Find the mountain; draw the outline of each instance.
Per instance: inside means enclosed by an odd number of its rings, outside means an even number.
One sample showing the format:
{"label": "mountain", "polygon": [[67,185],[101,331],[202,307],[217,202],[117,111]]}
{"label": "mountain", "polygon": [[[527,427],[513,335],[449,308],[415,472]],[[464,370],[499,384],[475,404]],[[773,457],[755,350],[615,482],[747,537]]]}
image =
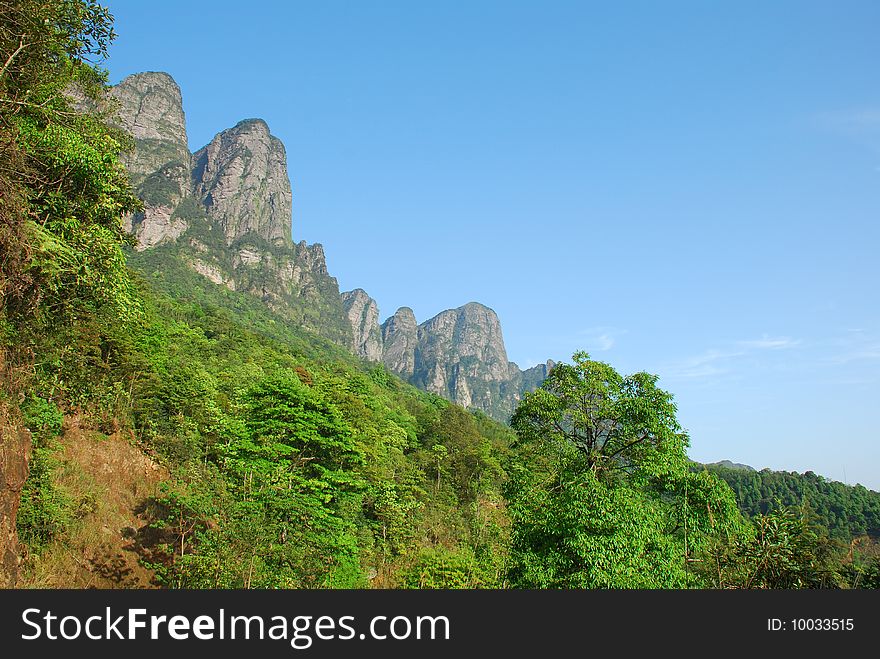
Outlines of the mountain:
{"label": "mountain", "polygon": [[343,294],[355,338],[354,350],[364,359],[381,362],[391,371],[415,386],[453,401],[464,407],[478,409],[497,419],[507,421],[524,392],[534,390],[546,377],[553,363],[549,362],[523,371],[514,363],[508,360],[499,319],[493,310],[477,302],[471,302],[461,307],[444,311],[419,325],[410,307],[401,307],[381,325],[377,325],[378,309],[376,302],[360,289]]}
{"label": "mountain", "polygon": [[715,463],[703,465],[694,464],[696,471],[705,468],[725,481],[733,491],[738,505],[743,513],[751,517],[761,515],[780,506],[808,506],[812,521],[828,531],[830,536],[849,543],[853,538],[868,535],[875,539],[880,538],[880,492],[872,491],[861,485],[852,486],[826,478],[809,471],[802,473],[763,469],[759,471],[747,466],[725,460]]}
{"label": "mountain", "polygon": [[337,281],[328,273],[322,245],[291,241],[292,193],[287,170],[285,148],[261,119],[249,119],[217,134],[210,143],[192,155],[188,148],[181,90],[168,73],[147,72],[129,76],[111,90],[118,103],[118,123],[135,137],[135,150],[125,160],[138,196],[144,201],[144,211],[126,219],[128,229],[139,240],[131,264],[149,272],[162,269],[170,259],[181,260],[214,283],[257,296],[273,309],[312,331],[344,345],[351,344],[351,326],[345,315]]}
{"label": "mountain", "polygon": [[515,363],[508,361],[499,319],[493,310],[475,301],[461,307],[444,311],[416,327],[411,309],[401,308],[381,326],[381,334],[389,349],[382,361],[389,369],[418,387],[449,399],[467,408],[476,408],[497,419],[507,421],[524,392],[536,388],[545,378],[552,362],[523,372]]}
{"label": "mountain", "polygon": [[169,268],[171,261],[187,263],[188,267],[216,284],[255,295],[276,312],[345,347],[368,362],[382,363],[392,372],[420,388],[506,422],[524,392],[538,387],[553,364],[549,362],[524,371],[508,360],[499,320],[494,310],[475,302],[442,312],[419,325],[411,309],[404,306],[380,325],[378,304],[362,288],[340,293],[337,280],[328,273],[322,245],[292,240],[292,190],[287,170],[285,147],[262,119],[247,119],[217,134],[210,143],[193,153],[189,151],[181,90],[168,73],[148,72],[129,76],[111,90],[118,103],[118,124],[133,135],[136,149],[124,160],[145,210],[126,219],[126,227],[139,240],[129,263],[145,272],[157,274]]}
{"label": "mountain", "polygon": [[[159,72],[148,72],[130,76],[111,89],[111,93],[118,103],[120,110],[116,118],[120,126],[135,138],[136,149],[123,159],[133,185],[140,185],[146,177],[159,171],[164,166],[170,164],[180,165],[188,171],[191,157],[188,146],[185,115],[183,110],[181,89],[168,74]],[[181,181],[187,188],[188,183]]]}
{"label": "mountain", "polygon": [[268,125],[262,119],[249,119],[240,122],[234,127],[217,134],[211,142],[194,154],[192,175],[195,195],[204,206],[211,219],[221,227],[229,245],[245,235],[256,235],[272,245],[289,246],[291,242],[292,194],[286,166],[286,153],[282,142],[270,133]]}
{"label": "mountain", "polygon": [[362,289],[356,289],[352,291],[342,293],[343,308],[352,327],[353,337],[352,350],[367,361],[381,361],[383,351],[383,341],[378,325],[379,312],[376,302]]}
{"label": "mountain", "polygon": [[733,462],[729,460],[723,460],[712,463],[707,463],[706,466],[711,468],[711,467],[749,472],[755,472],[756,469],[748,465]]}

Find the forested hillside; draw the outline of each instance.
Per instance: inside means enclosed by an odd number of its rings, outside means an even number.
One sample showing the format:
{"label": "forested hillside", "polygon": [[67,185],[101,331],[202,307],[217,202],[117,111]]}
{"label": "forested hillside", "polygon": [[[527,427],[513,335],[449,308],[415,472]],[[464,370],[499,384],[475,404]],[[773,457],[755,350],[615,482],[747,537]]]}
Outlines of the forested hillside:
{"label": "forested hillside", "polygon": [[[39,368],[29,393],[30,426],[77,411],[81,424],[110,437],[118,428],[132,429],[128,437],[169,469],[170,477],[160,494],[139,502],[145,510],[143,527],[136,529],[136,549],[156,572],[158,583],[180,587],[341,587],[429,585],[437,581],[463,586],[500,585],[505,533],[500,485],[511,433],[500,425],[401,383],[380,366],[369,368],[334,344],[292,327],[250,297],[219,288],[182,266],[175,271],[169,262],[156,287],[186,293],[176,300],[138,282],[141,318],[124,328],[98,314],[86,316],[75,328],[53,328],[53,342],[39,346],[50,367]],[[79,524],[80,504],[48,481],[30,483],[24,492],[19,531],[35,553],[61,551],[66,535]],[[44,426],[31,470],[48,469],[59,423]]]}
{"label": "forested hillside", "polygon": [[880,537],[880,493],[869,490],[862,485],[851,486],[824,478],[812,472],[803,473],[763,470],[759,471],[727,468],[719,465],[708,465],[709,470],[715,473],[730,485],[743,512],[751,516],[756,516],[766,513],[775,506],[798,506],[806,504],[819,525],[827,529],[833,537],[848,541],[852,538],[866,535],[876,538]]}

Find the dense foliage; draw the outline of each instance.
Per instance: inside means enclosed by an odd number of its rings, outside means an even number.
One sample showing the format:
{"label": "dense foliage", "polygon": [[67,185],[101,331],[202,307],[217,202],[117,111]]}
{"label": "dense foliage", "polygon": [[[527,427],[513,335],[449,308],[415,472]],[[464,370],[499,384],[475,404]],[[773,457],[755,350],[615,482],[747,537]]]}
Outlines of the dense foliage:
{"label": "dense foliage", "polygon": [[688,564],[714,537],[737,532],[740,521],[730,490],[710,474],[690,472],[685,451],[688,439],[677,423],[671,395],[656,387],[656,377],[642,372],[625,378],[607,364],[590,360],[586,353],[577,353],[572,364],[557,364],[541,387],[525,397],[511,421],[523,450],[508,487],[512,525],[511,578],[514,585],[525,587],[600,588],[617,587],[642,588],[685,587],[696,582]]}
{"label": "dense foliage", "polygon": [[[340,348],[292,326],[248,296],[214,286],[185,267],[163,269],[164,281],[191,278],[191,301],[173,300],[139,281],[141,320],[125,325],[97,314],[57,330],[40,348],[42,357],[33,386],[34,395],[51,396],[63,410],[80,410],[85,424],[105,432],[131,427],[139,444],[169,467],[173,477],[163,495],[148,503],[160,546],[150,547],[149,558],[163,584],[180,587],[353,587],[369,585],[439,587],[465,583],[477,586],[501,586],[505,534],[500,489],[510,432],[497,423],[407,386],[380,367],[368,367]],[[27,519],[22,519],[22,536],[28,538]],[[239,307],[226,306],[234,298]]]}
{"label": "dense foliage", "polygon": [[0,45],[5,60],[0,75],[0,246],[5,256],[0,267],[0,292],[4,317],[14,322],[16,314],[40,312],[54,316],[75,312],[72,307],[85,304],[113,304],[120,315],[128,315],[135,308],[125,272],[125,262],[120,247],[126,240],[121,216],[140,207],[118,158],[129,138],[109,127],[103,115],[79,112],[76,106],[96,102],[105,78],[86,59],[105,55],[113,35],[111,18],[104,8],[91,1],[65,0],[50,3],[33,0],[0,3]]}
{"label": "dense foliage", "polygon": [[869,490],[862,485],[851,486],[824,478],[811,472],[800,473],[765,470],[757,471],[733,469],[712,465],[710,470],[724,480],[733,490],[741,510],[749,516],[757,516],[768,512],[777,506],[799,506],[806,503],[819,524],[828,530],[831,536],[843,540],[865,535],[880,539],[880,493]]}

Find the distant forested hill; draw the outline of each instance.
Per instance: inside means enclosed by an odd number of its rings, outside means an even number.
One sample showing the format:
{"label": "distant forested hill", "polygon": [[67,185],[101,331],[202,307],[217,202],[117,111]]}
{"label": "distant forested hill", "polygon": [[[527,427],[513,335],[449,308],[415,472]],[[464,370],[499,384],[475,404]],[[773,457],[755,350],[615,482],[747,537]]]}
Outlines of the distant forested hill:
{"label": "distant forested hill", "polygon": [[817,517],[816,522],[828,529],[831,536],[843,539],[856,536],[869,535],[875,538],[880,537],[880,493],[869,490],[861,485],[851,486],[822,477],[810,471],[804,473],[764,470],[758,471],[727,467],[721,463],[705,466],[727,482],[733,490],[741,510],[751,516],[765,513],[778,502],[784,505],[799,505],[805,501]]}

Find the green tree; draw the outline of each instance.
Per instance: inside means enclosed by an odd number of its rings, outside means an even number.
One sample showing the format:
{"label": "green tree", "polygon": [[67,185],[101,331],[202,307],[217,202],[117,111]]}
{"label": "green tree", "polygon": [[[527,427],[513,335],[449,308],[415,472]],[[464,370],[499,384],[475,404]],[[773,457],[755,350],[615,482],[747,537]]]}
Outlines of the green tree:
{"label": "green tree", "polygon": [[351,429],[337,409],[319,392],[303,383],[295,371],[284,370],[257,381],[244,392],[241,411],[245,423],[225,448],[224,465],[233,482],[237,501],[229,520],[234,528],[257,527],[239,584],[248,587],[308,587],[357,586],[363,581],[354,530],[348,512],[358,507],[363,484],[354,469],[363,462],[363,453],[355,443]]}
{"label": "green tree", "polygon": [[21,407],[25,422],[32,432],[33,449],[29,466],[29,476],[22,490],[17,518],[17,528],[20,540],[27,545],[30,552],[35,553],[65,530],[71,519],[71,501],[53,482],[52,472],[59,462],[55,456],[58,446],[55,438],[60,434],[62,426],[62,416],[57,407],[50,402],[39,398],[25,400]]}
{"label": "green tree", "polygon": [[574,354],[574,364],[557,364],[539,390],[525,396],[511,420],[518,437],[518,457],[512,466],[507,489],[511,522],[511,583],[521,587],[586,588],[638,588],[683,587],[698,583],[698,576],[689,563],[715,535],[737,531],[740,519],[731,490],[711,474],[690,472],[685,450],[689,440],[679,425],[672,396],[656,386],[657,377],[644,373],[623,377],[607,364],[593,361],[584,352]]}
{"label": "green tree", "polygon": [[620,375],[610,365],[590,359],[586,352],[578,352],[573,356],[574,364],[557,364],[541,387],[531,394],[526,395],[513,416],[511,424],[521,441],[541,441],[570,444],[580,450],[586,467],[602,481],[619,476],[657,477],[679,471],[685,463],[685,448],[689,440],[676,419],[676,409],[672,395],[656,387],[657,376],[642,372],[626,377]]}
{"label": "green tree", "polygon": [[56,318],[65,310],[90,302],[114,304],[122,317],[130,315],[136,306],[120,246],[127,242],[121,217],[139,208],[118,155],[131,143],[123,133],[108,126],[107,115],[112,109],[104,100],[105,74],[92,65],[103,58],[114,37],[111,14],[93,0],[18,0],[0,3],[0,185],[0,245],[4,254],[0,272],[1,307],[7,313],[26,313],[42,307]]}
{"label": "green tree", "polygon": [[711,573],[712,585],[720,588],[760,589],[836,588],[844,583],[837,548],[822,530],[813,524],[808,509],[778,506],[773,510],[752,520],[750,532],[714,549],[712,559],[706,562]]}

